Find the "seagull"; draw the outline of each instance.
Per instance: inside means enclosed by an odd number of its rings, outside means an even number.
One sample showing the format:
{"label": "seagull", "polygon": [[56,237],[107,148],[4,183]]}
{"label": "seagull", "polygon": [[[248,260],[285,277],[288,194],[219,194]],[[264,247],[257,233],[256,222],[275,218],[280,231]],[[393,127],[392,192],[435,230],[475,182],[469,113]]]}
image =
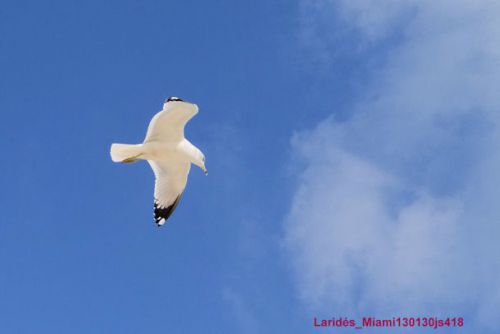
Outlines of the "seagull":
{"label": "seagull", "polygon": [[205,155],[184,137],[184,128],[188,121],[198,113],[198,106],[177,97],[170,97],[164,101],[163,109],[153,117],[148,127],[145,139],[142,144],[131,145],[115,143],[111,145],[110,154],[113,162],[126,163],[131,163],[141,160],[147,160],[153,170],[155,177],[154,204],[154,219],[158,227],[162,226],[175,210],[185,189],[191,164],[198,166],[208,175],[205,165]]}

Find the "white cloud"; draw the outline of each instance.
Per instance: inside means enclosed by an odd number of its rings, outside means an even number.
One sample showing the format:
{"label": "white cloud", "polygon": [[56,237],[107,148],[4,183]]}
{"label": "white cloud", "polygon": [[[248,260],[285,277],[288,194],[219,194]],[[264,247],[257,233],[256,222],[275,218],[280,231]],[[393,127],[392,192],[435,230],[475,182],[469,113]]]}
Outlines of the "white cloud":
{"label": "white cloud", "polygon": [[[316,309],[348,310],[352,312],[375,311],[382,313],[409,311],[442,314],[467,311],[481,327],[500,320],[499,313],[490,311],[500,309],[500,241],[500,137],[500,101],[497,90],[500,85],[500,6],[490,1],[325,1],[302,1],[306,35],[315,36],[315,42],[323,56],[335,59],[337,43],[346,39],[335,35],[355,33],[368,63],[377,51],[376,45],[398,33],[402,40],[385,47],[386,61],[347,121],[341,122],[327,119],[310,132],[299,134],[293,139],[293,149],[304,166],[285,227],[287,248],[293,256],[298,289],[305,303]],[[327,10],[335,24],[327,22]],[[328,30],[334,25],[343,29]]]}

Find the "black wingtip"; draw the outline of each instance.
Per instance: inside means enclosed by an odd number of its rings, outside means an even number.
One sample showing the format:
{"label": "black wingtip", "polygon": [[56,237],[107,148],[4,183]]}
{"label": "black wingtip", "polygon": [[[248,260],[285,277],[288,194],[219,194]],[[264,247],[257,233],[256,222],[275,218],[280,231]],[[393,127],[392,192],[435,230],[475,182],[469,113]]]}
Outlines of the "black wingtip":
{"label": "black wingtip", "polygon": [[160,227],[165,224],[166,220],[171,216],[180,201],[182,194],[180,194],[176,199],[170,206],[166,207],[159,207],[158,202],[155,198],[154,207],[154,216],[155,222],[158,227]]}
{"label": "black wingtip", "polygon": [[168,98],[165,102],[180,101],[181,101],[181,102],[185,100],[183,100],[177,97],[172,96]]}

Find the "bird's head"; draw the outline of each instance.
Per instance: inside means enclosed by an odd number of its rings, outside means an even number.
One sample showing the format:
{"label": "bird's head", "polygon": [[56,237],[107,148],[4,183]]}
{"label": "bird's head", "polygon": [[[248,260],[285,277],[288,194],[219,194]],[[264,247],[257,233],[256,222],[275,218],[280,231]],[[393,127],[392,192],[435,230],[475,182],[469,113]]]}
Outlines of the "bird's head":
{"label": "bird's head", "polygon": [[208,173],[207,169],[205,165],[205,157],[203,153],[198,149],[196,149],[196,151],[194,159],[193,158],[192,163],[199,167],[201,169],[202,169],[206,176]]}
{"label": "bird's head", "polygon": [[202,169],[206,176],[208,176],[208,171],[205,165],[205,157],[202,153],[201,163],[200,168]]}

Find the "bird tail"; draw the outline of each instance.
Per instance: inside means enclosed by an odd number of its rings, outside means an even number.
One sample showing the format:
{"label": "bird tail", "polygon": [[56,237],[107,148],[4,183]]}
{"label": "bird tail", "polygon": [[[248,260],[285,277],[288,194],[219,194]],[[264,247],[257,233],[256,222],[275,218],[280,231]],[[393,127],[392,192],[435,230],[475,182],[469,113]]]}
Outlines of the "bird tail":
{"label": "bird tail", "polygon": [[143,153],[143,145],[141,144],[134,145],[126,144],[115,144],[117,143],[111,145],[110,153],[112,161],[117,162],[128,163],[136,162]]}

